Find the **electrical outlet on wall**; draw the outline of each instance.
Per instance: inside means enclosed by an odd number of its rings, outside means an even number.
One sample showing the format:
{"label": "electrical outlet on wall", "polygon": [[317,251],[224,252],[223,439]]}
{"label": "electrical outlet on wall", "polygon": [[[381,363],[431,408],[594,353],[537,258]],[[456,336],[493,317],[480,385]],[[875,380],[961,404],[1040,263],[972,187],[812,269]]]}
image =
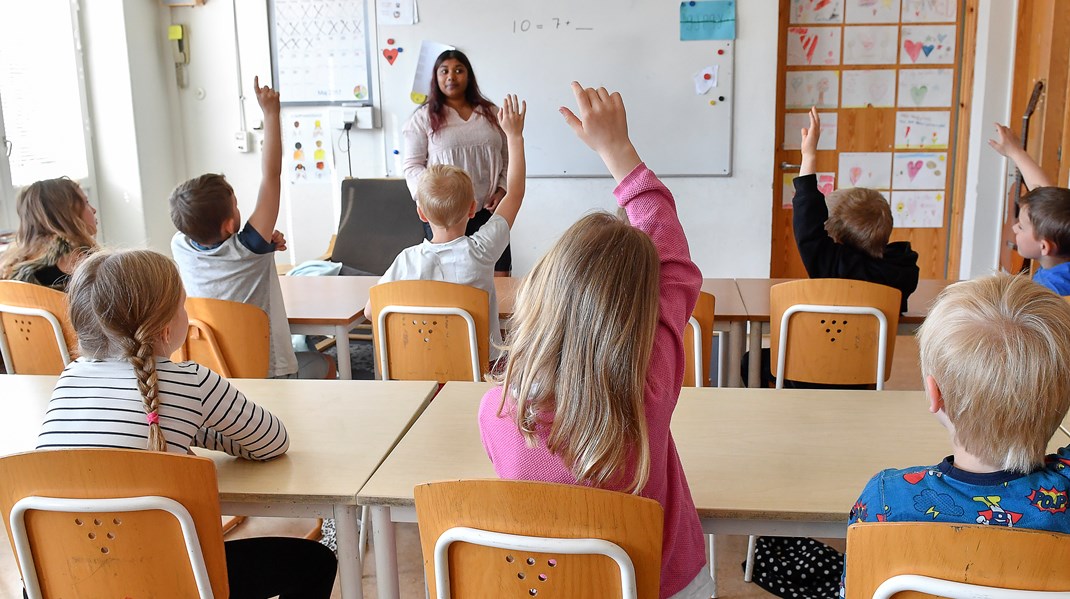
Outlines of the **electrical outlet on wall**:
{"label": "electrical outlet on wall", "polygon": [[235,149],[240,152],[244,153],[252,151],[253,145],[253,137],[252,132],[243,130],[235,132],[234,137]]}

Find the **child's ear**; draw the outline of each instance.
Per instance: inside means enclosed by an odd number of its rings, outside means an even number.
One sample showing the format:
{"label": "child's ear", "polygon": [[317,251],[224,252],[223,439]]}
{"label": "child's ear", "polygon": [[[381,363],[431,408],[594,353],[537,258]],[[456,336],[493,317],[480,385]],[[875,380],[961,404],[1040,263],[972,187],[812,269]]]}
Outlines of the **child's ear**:
{"label": "child's ear", "polygon": [[942,397],[942,393],[936,380],[932,375],[925,376],[925,387],[927,396],[930,404],[929,411],[934,414],[944,409],[944,403]]}
{"label": "child's ear", "polygon": [[1040,240],[1040,248],[1042,256],[1057,255],[1058,248],[1055,243],[1047,240]]}
{"label": "child's ear", "polygon": [[232,217],[224,220],[221,229],[222,238],[226,239],[237,233],[239,225],[237,219]]}
{"label": "child's ear", "polygon": [[475,200],[473,200],[470,206],[468,216],[469,220],[473,218],[479,209],[477,204]]}
{"label": "child's ear", "polygon": [[417,212],[419,217],[421,221],[425,222],[429,222],[427,218],[418,203],[417,206]]}

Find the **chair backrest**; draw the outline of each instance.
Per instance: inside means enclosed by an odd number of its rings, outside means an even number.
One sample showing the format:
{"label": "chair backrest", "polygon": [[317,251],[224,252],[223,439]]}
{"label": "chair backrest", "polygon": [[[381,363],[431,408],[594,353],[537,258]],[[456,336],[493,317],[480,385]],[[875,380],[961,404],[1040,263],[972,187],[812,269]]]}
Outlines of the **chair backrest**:
{"label": "chair backrest", "polygon": [[342,181],[341,197],[342,207],[337,236],[331,252],[330,260],[375,275],[382,275],[402,250],[420,243],[424,238],[423,228],[405,180],[400,178],[358,179],[350,178]]}
{"label": "chair backrest", "polygon": [[[625,554],[633,567],[637,598],[658,598],[659,591],[663,521],[663,510],[656,501],[628,494],[573,485],[521,481],[467,480],[419,484],[414,491],[418,523],[424,559],[425,575],[431,597],[613,597],[627,580],[623,580],[620,553]],[[589,547],[573,548],[566,540],[600,540],[617,547],[612,558],[598,555],[597,543],[578,543]],[[468,540],[457,540],[445,547],[448,541],[468,534]],[[449,587],[439,586],[437,580],[448,580]],[[484,541],[496,542],[506,548],[490,546]],[[475,534],[458,528],[479,531]]]}
{"label": "chair backrest", "polygon": [[188,297],[185,304],[189,319],[189,327],[186,341],[172,356],[173,361],[194,361],[215,371],[226,378],[266,378],[269,370],[270,335],[268,315],[259,306],[224,300]]}
{"label": "chair backrest", "polygon": [[66,294],[57,290],[25,282],[0,280],[0,347],[7,374],[27,374],[58,375],[77,352],[77,337],[69,321]]}
{"label": "chair backrest", "polygon": [[[997,593],[976,594],[974,589],[955,588],[960,583],[1006,589],[1045,591],[1070,591],[1070,535],[1041,531],[985,525],[925,522],[855,523],[847,531],[846,589],[848,599],[870,599],[881,585],[893,577],[909,575],[953,583],[923,587],[940,596],[1000,597]],[[885,591],[896,588],[914,588],[919,581],[901,578],[885,586]],[[900,595],[904,599],[925,595],[908,592]]]}
{"label": "chair backrest", "polygon": [[[215,467],[208,458],[148,451],[102,449],[42,450],[0,458],[0,509],[30,597],[128,597],[168,596],[225,598],[229,595]],[[184,527],[173,514],[147,504],[163,504],[181,515],[183,507],[189,517]],[[211,594],[199,592],[195,572],[200,569],[203,589]]]}
{"label": "chair backrest", "polygon": [[[481,381],[489,364],[489,294],[479,288],[437,281],[410,280],[389,282],[370,288],[370,299],[372,307],[373,345],[383,380],[394,380]],[[446,314],[451,309],[456,314]]]}
{"label": "chair backrest", "polygon": [[715,297],[711,294],[701,291],[688,326],[684,329],[685,371],[683,385],[699,387],[711,385],[709,367],[712,350],[713,331],[715,308]]}
{"label": "chair backrest", "polygon": [[[770,290],[771,359],[772,373],[781,380],[786,379],[811,383],[843,385],[877,385],[879,390],[890,375],[900,308],[900,291],[890,287],[862,281],[842,279],[803,279],[775,285]],[[856,310],[869,307],[874,314],[836,313],[836,309]],[[876,364],[883,355],[883,376],[878,376]],[[880,316],[884,319],[884,345],[880,343],[882,326]],[[784,354],[784,369],[779,368],[779,360],[781,350]]]}

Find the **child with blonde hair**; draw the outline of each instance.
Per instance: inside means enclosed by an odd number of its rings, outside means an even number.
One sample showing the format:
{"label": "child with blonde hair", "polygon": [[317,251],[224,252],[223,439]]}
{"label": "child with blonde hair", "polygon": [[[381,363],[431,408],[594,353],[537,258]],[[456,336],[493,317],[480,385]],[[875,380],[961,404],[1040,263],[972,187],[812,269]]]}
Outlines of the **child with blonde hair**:
{"label": "child with blonde hair", "polygon": [[[433,280],[472,286],[486,291],[489,295],[491,358],[497,358],[502,343],[494,278],[494,267],[509,244],[511,227],[521,206],[525,191],[526,167],[523,134],[526,104],[513,95],[505,98],[502,109],[497,112],[498,122],[505,135],[508,147],[507,191],[487,222],[470,236],[466,236],[466,227],[479,209],[472,180],[463,169],[445,164],[431,165],[419,177],[416,192],[417,211],[420,219],[430,226],[433,237],[401,252],[380,279],[380,283],[402,280]],[[370,299],[365,308],[365,315],[372,315]]]}
{"label": "child with blonde hair", "polygon": [[0,279],[9,279],[37,284],[60,290],[65,290],[71,274],[83,256],[97,248],[95,237],[97,230],[96,211],[79,185],[67,177],[34,182],[23,188],[17,196],[16,206],[19,222],[14,244],[0,256]]}
{"label": "child with blonde hair", "polygon": [[1064,363],[1070,352],[1070,305],[1026,277],[1001,274],[958,283],[943,290],[918,333],[928,408],[948,431],[953,454],[936,465],[884,470],[870,480],[851,510],[850,522],[936,521],[1038,529],[1070,534],[1070,519],[1066,518],[1070,480],[1070,446],[1045,457],[1046,447],[1070,408],[1070,371]]}
{"label": "child with blonde hair", "polygon": [[625,108],[620,95],[601,89],[585,89],[573,81],[579,116],[564,107],[560,111],[577,136],[601,156],[618,185],[614,193],[633,225],[609,214],[592,214],[575,223],[534,267],[518,291],[504,374],[482,400],[478,417],[483,443],[499,477],[587,485],[638,494],[661,502],[665,516],[660,598],[708,598],[713,594],[713,582],[706,570],[701,526],[669,428],[682,383],[684,370],[683,331],[695,306],[702,277],[693,263],[671,193],[641,161],[628,136]]}
{"label": "child with blonde hair", "polygon": [[[55,387],[38,440],[38,449],[77,448],[118,448],[187,453],[190,447],[201,447],[252,460],[267,460],[286,453],[289,443],[285,427],[275,416],[247,399],[237,388],[211,370],[193,362],[173,363],[168,357],[185,341],[188,325],[183,286],[177,269],[169,259],[148,249],[118,252],[101,252],[86,259],[73,274],[69,290],[70,319],[77,333],[82,357],[67,365]],[[306,539],[260,538],[225,543],[232,597],[329,598],[333,584],[335,560],[329,549]]]}

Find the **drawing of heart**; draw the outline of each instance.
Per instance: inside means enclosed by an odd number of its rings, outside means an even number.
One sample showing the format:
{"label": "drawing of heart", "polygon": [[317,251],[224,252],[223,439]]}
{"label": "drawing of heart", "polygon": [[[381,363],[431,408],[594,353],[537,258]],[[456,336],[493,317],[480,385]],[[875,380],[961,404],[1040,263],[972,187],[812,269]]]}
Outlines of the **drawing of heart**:
{"label": "drawing of heart", "polygon": [[915,161],[909,161],[907,165],[908,175],[911,181],[913,181],[923,166],[923,163],[920,159]]}
{"label": "drawing of heart", "polygon": [[922,85],[920,86],[913,86],[910,91],[913,102],[918,106],[921,106],[923,102],[928,90],[927,85]]}
{"label": "drawing of heart", "polygon": [[904,49],[913,62],[917,61],[920,52],[923,48],[921,43],[915,42],[912,40],[904,40]]}
{"label": "drawing of heart", "polygon": [[863,48],[867,50],[871,50],[875,45],[875,40],[871,38],[864,38],[861,40]]}
{"label": "drawing of heart", "polygon": [[863,171],[861,167],[855,166],[850,168],[849,173],[849,180],[851,181],[852,185],[856,185],[861,178]]}
{"label": "drawing of heart", "polygon": [[937,37],[938,41],[942,43],[946,40],[948,36],[945,34],[938,34]]}
{"label": "drawing of heart", "polygon": [[927,58],[930,54],[931,54],[934,49],[934,45],[930,44],[927,44],[922,46],[922,48],[921,48]]}
{"label": "drawing of heart", "polygon": [[801,86],[803,82],[801,78],[794,78],[789,82],[793,90],[798,91]]}
{"label": "drawing of heart", "polygon": [[390,65],[393,65],[399,54],[397,48],[390,48],[382,50],[382,53]]}

